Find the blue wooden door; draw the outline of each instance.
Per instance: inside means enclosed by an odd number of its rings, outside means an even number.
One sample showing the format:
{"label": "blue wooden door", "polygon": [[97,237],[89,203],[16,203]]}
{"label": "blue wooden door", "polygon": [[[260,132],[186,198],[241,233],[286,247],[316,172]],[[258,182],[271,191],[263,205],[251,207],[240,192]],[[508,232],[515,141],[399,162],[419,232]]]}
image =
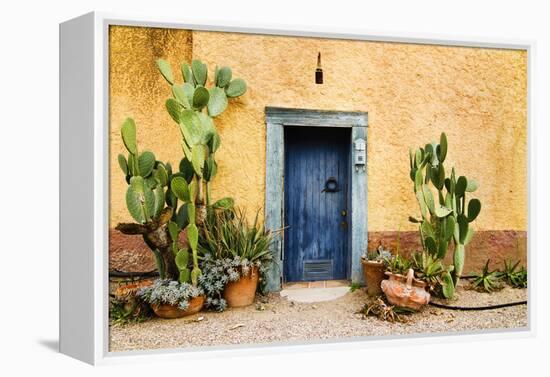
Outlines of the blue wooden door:
{"label": "blue wooden door", "polygon": [[340,279],[348,278],[349,263],[348,242],[348,219],[349,157],[350,129],[334,128],[285,127],[285,190],[284,194],[285,204],[284,216],[286,225],[284,247],[284,281],[306,281]]}

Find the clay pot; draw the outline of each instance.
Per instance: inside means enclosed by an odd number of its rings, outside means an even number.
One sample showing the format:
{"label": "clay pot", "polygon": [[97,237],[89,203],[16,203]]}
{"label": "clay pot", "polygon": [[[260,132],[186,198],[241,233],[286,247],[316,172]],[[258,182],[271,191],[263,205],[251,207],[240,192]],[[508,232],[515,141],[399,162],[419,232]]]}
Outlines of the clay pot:
{"label": "clay pot", "polygon": [[114,293],[115,297],[119,299],[132,299],[136,297],[138,291],[142,288],[149,286],[153,284],[153,280],[143,280],[128,284],[124,284],[117,287]]}
{"label": "clay pot", "polygon": [[180,309],[177,305],[161,304],[151,304],[152,309],[157,316],[162,318],[169,319],[179,318],[191,315],[199,312],[202,308],[205,300],[205,296],[201,295],[193,298],[189,301],[189,307],[185,310]]}
{"label": "clay pot", "polygon": [[419,310],[424,305],[428,304],[430,299],[430,295],[426,290],[426,283],[414,278],[414,273],[413,269],[409,269],[406,277],[402,275],[386,272],[390,279],[382,281],[381,287],[387,298],[390,303],[396,306],[403,307],[415,310]]}
{"label": "clay pot", "polygon": [[362,259],[363,271],[365,283],[366,283],[367,293],[370,296],[377,296],[382,294],[381,283],[385,278],[385,274],[384,273],[385,267],[383,262],[373,261]]}
{"label": "clay pot", "polygon": [[224,292],[224,299],[226,300],[229,307],[242,307],[250,305],[254,302],[256,291],[259,279],[259,274],[258,267],[254,266],[250,270],[249,274],[241,277],[237,282],[229,282],[226,286]]}

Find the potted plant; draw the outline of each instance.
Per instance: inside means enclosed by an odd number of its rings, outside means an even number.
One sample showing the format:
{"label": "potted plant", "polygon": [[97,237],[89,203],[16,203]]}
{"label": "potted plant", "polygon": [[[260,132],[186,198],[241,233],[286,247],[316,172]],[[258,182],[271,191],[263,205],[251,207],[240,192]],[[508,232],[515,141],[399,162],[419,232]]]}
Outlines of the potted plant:
{"label": "potted plant", "polygon": [[370,296],[377,296],[383,294],[380,285],[382,281],[385,277],[384,273],[386,268],[386,263],[391,259],[391,252],[383,248],[382,244],[380,244],[375,252],[371,252],[365,251],[361,258],[363,268],[364,278],[367,289],[367,294]]}
{"label": "potted plant", "polygon": [[179,318],[197,313],[202,309],[205,299],[204,293],[202,289],[185,282],[180,282],[167,279],[158,279],[151,285],[140,289],[138,295],[142,300],[151,305],[152,308],[156,315],[162,318]]}
{"label": "potted plant", "polygon": [[272,238],[271,232],[265,229],[258,221],[258,212],[253,223],[249,224],[244,213],[240,211],[231,209],[223,211],[210,211],[201,231],[199,242],[199,250],[202,256],[201,268],[203,273],[199,279],[200,286],[204,289],[207,295],[207,307],[217,310],[224,310],[226,306],[233,307],[247,306],[253,303],[258,284],[264,271],[271,262],[272,258],[269,248]]}

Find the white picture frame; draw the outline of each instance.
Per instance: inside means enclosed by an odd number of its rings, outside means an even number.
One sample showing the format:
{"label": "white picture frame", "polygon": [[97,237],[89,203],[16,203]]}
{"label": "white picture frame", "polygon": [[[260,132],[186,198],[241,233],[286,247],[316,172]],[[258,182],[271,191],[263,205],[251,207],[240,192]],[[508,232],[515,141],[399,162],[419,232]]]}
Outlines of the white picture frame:
{"label": "white picture frame", "polygon": [[535,129],[533,122],[534,65],[535,41],[526,40],[475,38],[409,33],[390,33],[361,30],[314,28],[310,27],[227,23],[208,24],[197,20],[164,19],[93,12],[60,24],[60,352],[91,364],[105,364],[156,359],[175,359],[291,352],[310,350],[343,349],[355,347],[376,347],[392,339],[392,344],[414,342],[418,344],[455,341],[468,341],[491,338],[534,337],[536,325],[534,314],[535,269],[529,269],[528,330],[490,331],[454,334],[431,334],[427,336],[373,337],[354,339],[336,339],[326,343],[272,344],[268,345],[195,348],[191,351],[177,349],[111,353],[108,349],[108,216],[109,212],[108,151],[108,29],[110,25],[120,25],[253,33],[425,44],[515,49],[527,50],[528,56],[528,193],[528,266],[536,265],[535,254],[532,249],[535,209],[532,204],[536,196],[534,183]]}

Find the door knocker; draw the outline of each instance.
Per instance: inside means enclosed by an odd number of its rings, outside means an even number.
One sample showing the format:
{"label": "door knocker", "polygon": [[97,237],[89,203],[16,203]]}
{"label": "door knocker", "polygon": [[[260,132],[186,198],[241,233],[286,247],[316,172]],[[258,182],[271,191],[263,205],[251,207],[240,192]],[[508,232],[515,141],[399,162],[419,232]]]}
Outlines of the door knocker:
{"label": "door knocker", "polygon": [[333,177],[329,177],[325,183],[325,186],[322,192],[338,192],[340,191],[337,180]]}

